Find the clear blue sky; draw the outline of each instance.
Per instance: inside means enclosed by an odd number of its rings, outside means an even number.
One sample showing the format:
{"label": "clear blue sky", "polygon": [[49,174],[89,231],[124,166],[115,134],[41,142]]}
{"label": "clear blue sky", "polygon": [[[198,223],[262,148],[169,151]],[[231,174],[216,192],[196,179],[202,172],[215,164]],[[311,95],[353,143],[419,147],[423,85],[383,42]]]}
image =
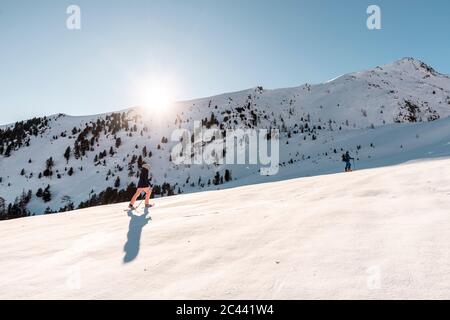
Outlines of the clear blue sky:
{"label": "clear blue sky", "polygon": [[[450,0],[370,0],[296,0],[141,0],[70,0],[27,1],[19,0],[1,0],[0,5],[0,107],[2,124],[35,116],[62,112],[74,115],[91,114],[115,110],[139,104],[134,87],[143,79],[164,77],[174,84],[174,99],[181,100],[201,97],[263,85],[267,89],[321,82],[345,73],[365,69],[390,62],[405,56],[412,56],[425,61],[443,73],[450,73],[450,47],[449,42],[450,20]],[[369,4],[378,4],[382,11],[382,31],[369,31],[366,27],[366,9]],[[82,30],[71,31],[66,28],[66,9],[71,3],[81,6]]]}

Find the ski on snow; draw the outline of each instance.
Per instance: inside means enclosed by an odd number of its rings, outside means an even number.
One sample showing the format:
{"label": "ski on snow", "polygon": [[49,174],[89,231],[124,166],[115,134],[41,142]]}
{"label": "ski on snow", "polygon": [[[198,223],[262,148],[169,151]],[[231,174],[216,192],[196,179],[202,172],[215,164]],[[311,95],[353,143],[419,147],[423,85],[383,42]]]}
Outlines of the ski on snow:
{"label": "ski on snow", "polygon": [[[139,208],[139,206],[136,208],[129,208],[129,207],[126,209],[124,209],[125,212],[134,211],[136,211],[137,212]],[[144,209],[150,209],[156,206],[155,205],[154,203],[152,204],[150,204],[150,206],[146,208],[144,206]]]}

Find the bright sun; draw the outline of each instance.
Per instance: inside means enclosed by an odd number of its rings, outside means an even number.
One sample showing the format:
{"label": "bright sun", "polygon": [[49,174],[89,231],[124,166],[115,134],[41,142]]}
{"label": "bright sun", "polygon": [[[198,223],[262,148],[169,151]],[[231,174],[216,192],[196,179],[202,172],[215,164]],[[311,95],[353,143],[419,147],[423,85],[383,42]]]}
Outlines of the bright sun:
{"label": "bright sun", "polygon": [[166,113],[171,107],[174,102],[174,90],[167,81],[159,80],[161,81],[142,81],[137,89],[137,96],[138,104],[146,110],[151,114],[162,114]]}
{"label": "bright sun", "polygon": [[142,99],[142,106],[152,112],[156,112],[160,113],[165,111],[169,108],[173,101],[173,97],[172,93],[168,87],[163,85],[152,85],[145,89],[143,89],[141,101]]}

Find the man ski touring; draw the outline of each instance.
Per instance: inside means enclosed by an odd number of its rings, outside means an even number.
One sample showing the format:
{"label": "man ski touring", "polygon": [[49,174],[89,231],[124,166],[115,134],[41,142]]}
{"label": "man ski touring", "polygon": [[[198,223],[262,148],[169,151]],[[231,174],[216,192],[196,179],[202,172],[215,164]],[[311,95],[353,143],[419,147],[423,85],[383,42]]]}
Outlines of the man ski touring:
{"label": "man ski touring", "polygon": [[350,172],[352,171],[351,164],[351,160],[353,160],[355,159],[351,157],[348,150],[347,152],[346,152],[346,153],[342,155],[342,159],[346,164],[345,168],[345,172]]}
{"label": "man ski touring", "polygon": [[151,207],[150,202],[150,198],[152,190],[150,187],[149,175],[150,167],[148,164],[144,163],[142,166],[138,185],[137,190],[130,203],[129,208],[133,210],[137,209],[134,206],[134,205],[139,196],[144,192],[145,192],[145,208],[149,208]]}

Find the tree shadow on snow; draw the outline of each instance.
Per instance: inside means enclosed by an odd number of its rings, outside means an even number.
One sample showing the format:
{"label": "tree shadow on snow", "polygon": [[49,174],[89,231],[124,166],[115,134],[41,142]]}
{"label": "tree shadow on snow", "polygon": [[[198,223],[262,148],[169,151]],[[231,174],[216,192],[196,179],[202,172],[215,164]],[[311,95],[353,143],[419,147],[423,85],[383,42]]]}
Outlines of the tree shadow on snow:
{"label": "tree shadow on snow", "polygon": [[123,263],[128,263],[133,261],[138,256],[140,248],[140,242],[141,238],[142,230],[148,223],[151,219],[150,215],[147,217],[148,213],[148,209],[145,207],[144,214],[140,215],[140,216],[135,214],[136,212],[132,210],[128,211],[128,215],[131,219],[129,225],[129,229],[127,235],[127,241],[124,246],[125,255],[123,259]]}

